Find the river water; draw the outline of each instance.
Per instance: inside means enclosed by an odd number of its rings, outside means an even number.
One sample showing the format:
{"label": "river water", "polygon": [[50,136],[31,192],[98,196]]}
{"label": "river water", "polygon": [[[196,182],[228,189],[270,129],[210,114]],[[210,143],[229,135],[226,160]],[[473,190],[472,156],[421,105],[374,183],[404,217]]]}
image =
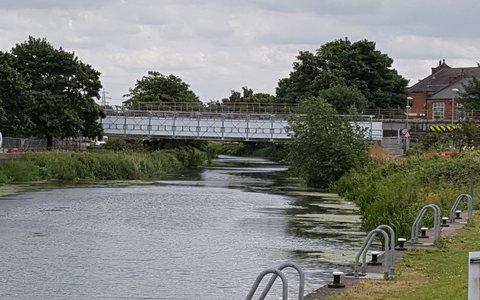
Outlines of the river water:
{"label": "river water", "polygon": [[[364,237],[357,210],[354,205],[335,196],[303,188],[297,182],[286,179],[286,169],[282,166],[262,159],[221,157],[205,170],[147,184],[108,185],[58,189],[48,189],[0,198],[0,264],[2,272],[0,279],[0,299],[244,299],[258,274],[265,269],[275,267],[288,261],[295,262],[305,270],[307,293],[331,281],[331,271],[345,269],[351,262]],[[298,278],[292,269],[287,274],[292,299],[296,298]],[[279,299],[280,283],[276,283],[268,299]]]}

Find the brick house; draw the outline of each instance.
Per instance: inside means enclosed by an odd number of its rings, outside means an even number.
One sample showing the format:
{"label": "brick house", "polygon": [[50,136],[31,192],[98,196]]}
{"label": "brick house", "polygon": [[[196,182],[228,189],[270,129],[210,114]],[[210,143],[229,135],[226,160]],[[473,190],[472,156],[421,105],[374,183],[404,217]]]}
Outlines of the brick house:
{"label": "brick house", "polygon": [[430,120],[435,120],[449,122],[456,122],[458,119],[458,94],[464,91],[463,84],[467,85],[469,81],[473,77],[480,78],[480,67],[467,67],[453,68],[447,65],[444,60],[439,62],[438,67],[433,67],[430,75],[415,84],[409,88],[410,98],[412,96],[410,114],[411,116],[424,117]]}

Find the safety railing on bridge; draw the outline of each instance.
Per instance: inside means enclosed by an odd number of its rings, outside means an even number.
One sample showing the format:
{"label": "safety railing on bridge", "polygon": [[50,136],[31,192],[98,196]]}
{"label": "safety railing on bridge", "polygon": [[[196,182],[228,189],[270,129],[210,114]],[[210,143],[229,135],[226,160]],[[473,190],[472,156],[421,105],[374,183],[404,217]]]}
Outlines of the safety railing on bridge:
{"label": "safety railing on bridge", "polygon": [[242,102],[232,103],[223,103],[213,102],[209,103],[195,102],[146,102],[142,103],[137,103],[126,106],[107,106],[104,108],[106,113],[121,113],[127,111],[154,111],[177,112],[191,112],[214,113],[248,113],[271,114],[290,114],[298,111],[298,105],[294,104],[264,103],[246,103]]}
{"label": "safety railing on bridge", "polygon": [[[157,112],[185,112],[218,113],[224,113],[228,114],[239,113],[266,114],[294,114],[299,112],[299,108],[298,104],[281,103],[260,103],[238,102],[227,103],[215,102],[204,103],[202,102],[145,102],[141,103],[137,103],[126,106],[109,105],[104,107],[105,112],[110,115],[115,114],[123,114],[127,112],[142,112],[146,111]],[[467,110],[460,108],[453,112],[447,110],[440,114],[434,114],[430,111],[415,112],[409,111],[407,112],[405,108],[399,108],[395,109],[368,109],[361,113],[361,115],[371,117],[377,120],[403,120],[410,119],[410,121],[425,122],[431,122],[458,123],[469,119],[480,122],[480,110]]]}

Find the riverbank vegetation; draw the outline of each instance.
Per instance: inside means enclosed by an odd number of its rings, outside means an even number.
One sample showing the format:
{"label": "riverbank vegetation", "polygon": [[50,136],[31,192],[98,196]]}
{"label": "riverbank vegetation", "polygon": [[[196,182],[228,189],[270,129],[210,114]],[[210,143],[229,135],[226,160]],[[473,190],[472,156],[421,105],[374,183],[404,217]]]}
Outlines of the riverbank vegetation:
{"label": "riverbank vegetation", "polygon": [[251,142],[253,143],[233,142],[209,142],[205,150],[209,158],[212,159],[220,155],[243,156],[260,157],[279,162],[283,162],[286,163],[286,159],[288,154],[289,148],[287,143],[271,143],[265,142],[259,143]]}
{"label": "riverbank vegetation", "polygon": [[373,163],[363,168],[354,170],[339,180],[335,186],[336,191],[348,200],[355,202],[359,206],[363,219],[364,230],[370,230],[381,224],[390,224],[395,227],[399,236],[409,237],[410,228],[420,208],[425,205],[433,203],[438,204],[446,216],[455,198],[460,194],[470,192],[469,186],[472,176],[478,182],[480,171],[480,152],[476,151],[459,154],[454,158],[446,158],[435,156],[430,157],[426,156],[393,159],[379,163]]}
{"label": "riverbank vegetation", "polygon": [[457,236],[445,240],[444,247],[438,250],[410,250],[397,264],[397,278],[391,281],[379,280],[364,280],[337,296],[331,296],[326,299],[333,300],[347,299],[356,300],[391,299],[406,300],[415,299],[419,300],[438,299],[447,299],[454,300],[467,299],[468,261],[469,252],[478,251],[478,242],[480,238],[480,215],[475,215],[473,225],[464,227]]}
{"label": "riverbank vegetation", "polygon": [[337,114],[333,106],[320,97],[309,97],[300,106],[302,114],[294,118],[290,121],[295,137],[291,143],[288,158],[292,173],[304,179],[307,185],[322,188],[328,188],[331,183],[339,179],[351,169],[360,168],[368,163],[368,146],[361,128],[355,127]]}
{"label": "riverbank vegetation", "polygon": [[184,168],[195,168],[201,166],[206,160],[206,155],[201,151],[194,149],[174,149],[151,152],[115,151],[77,152],[54,152],[26,153],[14,160],[0,161],[0,184],[4,184],[31,181],[68,181],[97,180],[131,180],[136,179],[141,180],[158,178],[167,174],[177,172]]}

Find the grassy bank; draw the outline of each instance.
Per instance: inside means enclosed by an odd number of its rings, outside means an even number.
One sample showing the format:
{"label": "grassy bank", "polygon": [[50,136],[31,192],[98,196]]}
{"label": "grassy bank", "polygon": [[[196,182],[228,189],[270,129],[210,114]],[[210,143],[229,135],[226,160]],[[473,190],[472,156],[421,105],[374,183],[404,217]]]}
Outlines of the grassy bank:
{"label": "grassy bank", "polygon": [[463,228],[457,236],[446,240],[443,248],[439,250],[424,250],[410,251],[398,262],[398,277],[392,281],[376,280],[365,280],[340,295],[327,298],[331,300],[350,299],[350,300],[397,299],[406,300],[415,299],[419,300],[440,299],[458,300],[467,298],[468,264],[468,252],[480,250],[478,242],[480,238],[480,218],[477,214],[474,219],[474,225]]}
{"label": "grassy bank", "polygon": [[31,181],[69,181],[92,180],[130,180],[137,179],[141,180],[158,178],[167,174],[176,172],[184,168],[195,168],[203,164],[206,159],[205,153],[195,150],[165,150],[151,153],[133,152],[115,152],[111,151],[91,152],[54,152],[28,153],[14,160],[0,161],[0,184],[7,184]]}
{"label": "grassy bank", "polygon": [[[392,160],[381,165],[375,164],[360,170],[354,171],[344,177],[336,183],[336,191],[348,200],[353,201],[359,206],[365,230],[370,230],[381,224],[393,225],[399,236],[409,237],[410,228],[420,208],[424,205],[434,203],[440,206],[444,215],[448,214],[449,210],[457,195],[464,193],[469,193],[469,185],[471,176],[475,176],[475,181],[479,183],[480,167],[480,152],[468,152],[452,159],[447,158],[427,157]],[[476,195],[480,189],[476,188]]]}

